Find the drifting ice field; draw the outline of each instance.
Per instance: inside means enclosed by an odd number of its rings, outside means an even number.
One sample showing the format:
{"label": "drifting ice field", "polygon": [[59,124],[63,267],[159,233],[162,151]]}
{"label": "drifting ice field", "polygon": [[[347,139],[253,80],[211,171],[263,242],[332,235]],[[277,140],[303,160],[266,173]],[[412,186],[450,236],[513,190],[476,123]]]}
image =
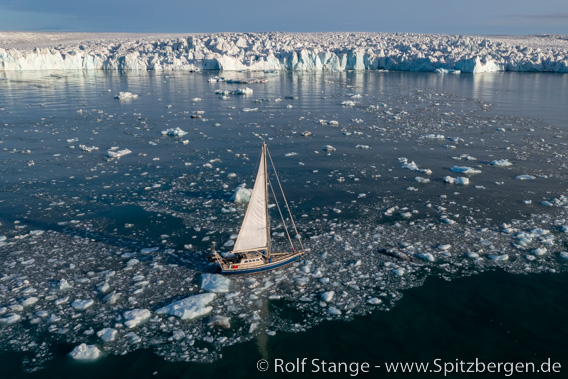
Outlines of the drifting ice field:
{"label": "drifting ice field", "polygon": [[[212,361],[219,357],[223,347],[281,331],[301,332],[327,319],[348,320],[357,315],[391,309],[407,288],[421,285],[429,275],[451,279],[498,268],[515,273],[566,271],[568,260],[566,121],[565,99],[548,95],[562,92],[564,75],[500,73],[479,77],[421,73],[235,73],[226,81],[207,74],[171,73],[36,72],[3,74],[0,99],[2,164],[0,214],[0,345],[3,350],[25,352],[27,369],[38,369],[53,353],[54,345],[69,344],[72,358],[86,360],[148,347],[170,361]],[[301,260],[283,269],[258,275],[229,278],[218,277],[206,258],[212,241],[223,251],[229,251],[244,215],[245,203],[230,201],[239,184],[251,188],[262,140],[267,141],[308,253]],[[277,222],[272,228],[276,248],[286,248],[282,225]],[[527,90],[535,97],[529,101],[520,94]]]}

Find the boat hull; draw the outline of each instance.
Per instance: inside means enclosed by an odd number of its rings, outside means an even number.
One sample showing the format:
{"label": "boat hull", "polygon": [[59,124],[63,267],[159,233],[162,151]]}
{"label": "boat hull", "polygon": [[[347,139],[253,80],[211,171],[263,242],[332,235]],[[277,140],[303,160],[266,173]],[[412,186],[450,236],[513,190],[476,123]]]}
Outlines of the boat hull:
{"label": "boat hull", "polygon": [[304,253],[289,254],[291,256],[280,259],[275,262],[259,265],[259,266],[243,268],[231,268],[225,269],[221,268],[220,273],[224,275],[233,275],[246,274],[257,273],[261,272],[268,271],[282,267],[291,263],[295,261],[295,260]]}

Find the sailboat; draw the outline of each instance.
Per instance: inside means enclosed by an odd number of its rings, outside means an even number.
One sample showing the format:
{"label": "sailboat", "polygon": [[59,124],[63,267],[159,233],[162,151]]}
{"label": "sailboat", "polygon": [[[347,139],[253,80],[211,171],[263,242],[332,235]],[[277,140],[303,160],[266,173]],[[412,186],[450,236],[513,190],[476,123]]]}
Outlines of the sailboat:
{"label": "sailboat", "polygon": [[[209,257],[211,261],[216,262],[219,266],[221,274],[246,274],[272,270],[290,264],[305,252],[289,207],[269,152],[266,143],[263,143],[258,171],[246,213],[231,254],[227,257],[223,257],[213,248]],[[291,251],[287,252],[273,252],[272,248],[269,209],[269,187],[274,198],[275,203],[282,220]],[[284,203],[289,216],[291,225],[295,233],[295,238],[298,248],[291,237],[281,209],[276,198],[276,193],[268,177],[268,162],[269,160]]]}

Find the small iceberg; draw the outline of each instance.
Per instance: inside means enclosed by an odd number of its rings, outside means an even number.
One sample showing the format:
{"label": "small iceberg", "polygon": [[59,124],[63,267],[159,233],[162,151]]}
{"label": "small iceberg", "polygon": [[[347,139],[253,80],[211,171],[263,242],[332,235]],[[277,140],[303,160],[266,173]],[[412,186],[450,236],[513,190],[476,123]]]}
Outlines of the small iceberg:
{"label": "small iceberg", "polygon": [[147,309],[134,309],[129,311],[125,311],[123,315],[126,321],[124,323],[125,326],[130,329],[134,328],[149,319],[152,313]]}
{"label": "small iceberg", "polygon": [[115,97],[115,99],[122,100],[128,100],[137,98],[139,96],[136,94],[134,94],[130,92],[119,92]]}
{"label": "small iceberg", "polygon": [[452,166],[451,168],[450,166],[450,171],[460,173],[472,175],[473,174],[477,174],[481,173],[481,170],[475,169],[471,167],[463,166]]}
{"label": "small iceberg", "polygon": [[321,294],[321,300],[327,303],[331,302],[333,300],[335,293],[334,291],[328,291]]}
{"label": "small iceberg", "polygon": [[171,128],[163,130],[161,132],[162,135],[175,136],[183,136],[189,133],[185,131],[178,127],[174,128]]}
{"label": "small iceberg", "polygon": [[[231,280],[221,275],[217,274],[211,274],[207,273],[202,275],[201,288],[205,291],[216,293],[226,293],[230,291],[231,284]],[[234,243],[233,240],[229,240]]]}
{"label": "small iceberg", "polygon": [[104,328],[97,332],[97,336],[102,340],[105,342],[109,342],[113,341],[118,333],[116,329],[110,328]]}
{"label": "small iceberg", "polygon": [[85,300],[78,299],[74,301],[73,301],[71,305],[74,309],[81,311],[83,311],[87,309],[93,305],[94,303],[95,302],[91,299]]}
{"label": "small iceberg", "polygon": [[420,253],[415,256],[423,260],[430,262],[434,262],[435,260],[434,256],[430,253]]}
{"label": "small iceberg", "polygon": [[253,90],[251,88],[245,87],[247,88],[243,88],[231,91],[230,92],[231,95],[251,95],[253,94]]}
{"label": "small iceberg", "polygon": [[469,182],[469,178],[464,177],[460,177],[454,178],[450,176],[447,176],[443,178],[443,180],[445,183],[461,185],[468,185],[470,181]]}
{"label": "small iceberg", "polygon": [[494,161],[490,162],[490,165],[498,167],[508,167],[513,165],[514,164],[507,160],[509,159],[502,159],[498,160],[492,160]]}
{"label": "small iceberg", "polygon": [[252,194],[252,189],[245,188],[246,184],[244,183],[236,187],[235,191],[230,200],[234,202],[235,203],[240,203],[244,204],[249,202]]}
{"label": "small iceberg", "polygon": [[531,175],[523,174],[525,175],[520,175],[515,177],[516,180],[532,180],[536,179],[536,177]]}
{"label": "small iceberg", "polygon": [[118,159],[125,155],[132,153],[132,151],[128,149],[117,150],[119,149],[117,148],[112,148],[107,151],[107,157],[114,159]]}
{"label": "small iceberg", "polygon": [[216,297],[216,293],[203,293],[205,294],[194,295],[172,303],[166,306],[161,308],[156,311],[157,314],[167,314],[178,317],[183,320],[196,318],[207,314],[213,310],[213,307],[207,305]]}
{"label": "small iceberg", "polygon": [[101,351],[97,347],[93,345],[89,345],[82,343],[74,348],[69,354],[72,358],[76,360],[87,361],[92,361],[97,359],[101,356]]}

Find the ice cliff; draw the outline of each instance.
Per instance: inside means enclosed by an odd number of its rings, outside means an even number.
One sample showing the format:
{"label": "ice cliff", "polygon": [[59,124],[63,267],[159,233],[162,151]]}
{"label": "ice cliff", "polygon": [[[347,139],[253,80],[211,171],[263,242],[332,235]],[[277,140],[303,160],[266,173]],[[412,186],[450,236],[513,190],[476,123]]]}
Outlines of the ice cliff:
{"label": "ice cliff", "polygon": [[568,72],[568,37],[551,35],[533,36],[495,37],[441,35],[362,33],[326,33],[306,34],[284,33],[232,33],[189,35],[126,35],[1,32],[0,37],[0,70],[64,70],[73,69],[96,70],[183,70],[190,71],[213,70],[284,70],[307,71],[382,70],[412,71],[463,72],[471,73],[505,71]]}

